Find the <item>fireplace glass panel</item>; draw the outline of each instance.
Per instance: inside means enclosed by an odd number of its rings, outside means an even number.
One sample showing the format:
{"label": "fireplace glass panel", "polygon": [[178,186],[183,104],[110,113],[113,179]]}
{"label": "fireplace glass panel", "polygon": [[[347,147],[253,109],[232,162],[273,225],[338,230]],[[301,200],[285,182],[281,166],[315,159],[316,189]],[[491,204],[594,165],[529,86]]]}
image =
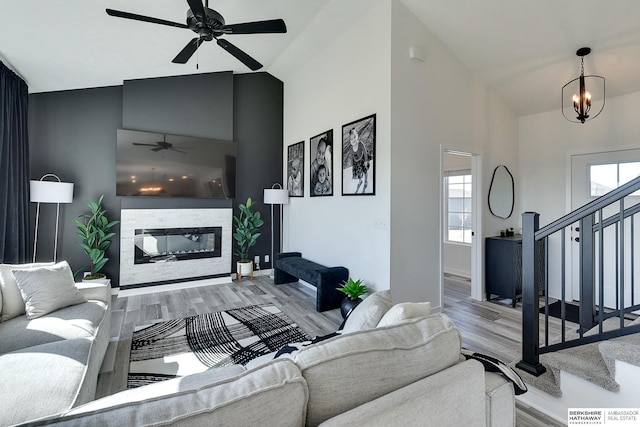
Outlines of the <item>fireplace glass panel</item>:
{"label": "fireplace glass panel", "polygon": [[176,228],[154,229],[136,229],[134,241],[135,247],[135,264],[139,264],[188,260],[217,257],[221,257],[221,243],[222,227],[200,227],[198,228]]}

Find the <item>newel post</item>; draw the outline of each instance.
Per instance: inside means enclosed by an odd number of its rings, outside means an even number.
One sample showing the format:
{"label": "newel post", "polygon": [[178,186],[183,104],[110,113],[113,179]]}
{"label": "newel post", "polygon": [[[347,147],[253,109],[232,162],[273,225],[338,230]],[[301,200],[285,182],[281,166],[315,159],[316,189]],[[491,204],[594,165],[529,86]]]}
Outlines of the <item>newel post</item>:
{"label": "newel post", "polygon": [[539,362],[539,305],[538,301],[539,295],[540,272],[538,268],[541,254],[535,250],[535,234],[539,227],[539,214],[534,212],[524,212],[522,216],[522,360],[516,364],[516,367],[536,376],[543,374],[547,369]]}

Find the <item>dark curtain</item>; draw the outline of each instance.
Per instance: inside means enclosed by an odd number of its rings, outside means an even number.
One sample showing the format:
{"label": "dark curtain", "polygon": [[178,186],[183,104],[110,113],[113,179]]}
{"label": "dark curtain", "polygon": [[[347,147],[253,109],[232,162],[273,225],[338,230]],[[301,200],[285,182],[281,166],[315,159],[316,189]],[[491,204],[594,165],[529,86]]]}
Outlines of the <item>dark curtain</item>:
{"label": "dark curtain", "polygon": [[27,84],[18,76],[0,61],[0,263],[21,263],[29,261],[29,162],[28,139],[28,91]]}

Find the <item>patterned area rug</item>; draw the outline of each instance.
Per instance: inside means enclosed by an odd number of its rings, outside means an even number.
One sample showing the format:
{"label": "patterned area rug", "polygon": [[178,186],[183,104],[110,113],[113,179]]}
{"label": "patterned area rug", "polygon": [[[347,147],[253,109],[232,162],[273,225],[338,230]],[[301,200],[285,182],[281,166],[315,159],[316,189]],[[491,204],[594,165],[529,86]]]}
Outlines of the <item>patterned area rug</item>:
{"label": "patterned area rug", "polygon": [[237,364],[244,365],[254,358],[277,350],[285,344],[307,340],[311,337],[298,327],[292,320],[273,305],[264,304],[157,323],[136,327],[133,335],[127,388],[133,388],[151,383],[205,371],[209,368]]}

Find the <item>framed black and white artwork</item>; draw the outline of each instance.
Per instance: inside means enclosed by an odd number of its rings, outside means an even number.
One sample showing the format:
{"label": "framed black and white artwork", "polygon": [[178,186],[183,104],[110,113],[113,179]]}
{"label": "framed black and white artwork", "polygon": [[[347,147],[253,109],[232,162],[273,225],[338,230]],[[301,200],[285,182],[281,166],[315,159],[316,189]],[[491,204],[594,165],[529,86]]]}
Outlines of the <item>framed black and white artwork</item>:
{"label": "framed black and white artwork", "polygon": [[290,145],[287,149],[287,187],[290,197],[304,197],[304,141]]}
{"label": "framed black and white artwork", "polygon": [[333,196],[333,170],[332,166],[333,148],[333,130],[329,130],[315,136],[310,139],[310,196]]}
{"label": "framed black and white artwork", "polygon": [[376,115],[374,114],[344,125],[342,128],[342,195],[375,195],[375,150],[376,128]]}

